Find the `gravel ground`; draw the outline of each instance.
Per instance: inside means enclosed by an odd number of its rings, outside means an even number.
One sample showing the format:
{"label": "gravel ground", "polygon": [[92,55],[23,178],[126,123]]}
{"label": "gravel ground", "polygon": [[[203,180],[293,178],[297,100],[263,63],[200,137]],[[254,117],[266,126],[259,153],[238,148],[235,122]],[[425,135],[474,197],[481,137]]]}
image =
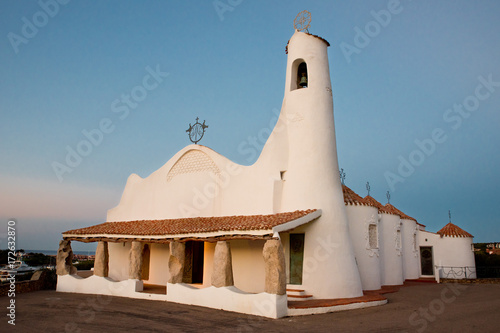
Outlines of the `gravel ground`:
{"label": "gravel ground", "polygon": [[500,326],[500,284],[462,284],[448,283],[446,284],[424,284],[400,288],[399,292],[384,295],[389,299],[389,303],[378,307],[318,315],[284,318],[275,320],[198,307],[158,301],[139,300],[117,297],[63,293],[52,291],[42,291],[17,295],[16,300],[15,326],[7,324],[9,297],[0,297],[0,307],[4,313],[1,317],[0,332],[214,332],[399,332],[496,332]]}

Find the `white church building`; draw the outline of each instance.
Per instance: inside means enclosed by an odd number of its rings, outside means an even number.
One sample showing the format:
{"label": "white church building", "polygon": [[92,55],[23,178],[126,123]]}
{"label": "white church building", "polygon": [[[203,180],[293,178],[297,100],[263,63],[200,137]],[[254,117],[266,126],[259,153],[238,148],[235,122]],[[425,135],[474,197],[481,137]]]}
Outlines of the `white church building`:
{"label": "white church building", "polygon": [[[292,315],[332,311],[385,304],[386,299],[364,300],[364,291],[380,290],[382,286],[402,285],[405,280],[442,276],[448,267],[474,267],[472,236],[451,223],[437,233],[425,232],[425,227],[390,204],[384,206],[371,197],[362,198],[340,182],[337,156],[332,93],[326,40],[309,32],[295,31],[288,43],[284,99],[279,119],[258,160],[251,166],[238,165],[209,148],[195,143],[183,148],[165,164],[146,178],[133,174],[128,178],[120,203],[108,211],[106,223],[64,232],[58,253],[58,291],[110,295],[160,300],[197,305],[275,318]],[[71,264],[71,241],[98,242],[93,276],[86,278],[78,276]],[[290,309],[289,302],[302,299],[312,300],[339,299],[363,300],[338,307],[303,309]],[[161,292],[147,292],[155,288]]]}

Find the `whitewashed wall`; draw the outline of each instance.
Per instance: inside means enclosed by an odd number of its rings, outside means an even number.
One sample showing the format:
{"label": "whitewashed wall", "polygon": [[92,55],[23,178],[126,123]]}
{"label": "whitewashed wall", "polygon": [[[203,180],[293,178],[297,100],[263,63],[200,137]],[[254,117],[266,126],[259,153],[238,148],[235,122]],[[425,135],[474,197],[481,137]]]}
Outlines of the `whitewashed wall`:
{"label": "whitewashed wall", "polygon": [[403,272],[402,247],[397,247],[397,230],[400,230],[400,217],[396,215],[382,213],[380,223],[380,243],[381,277],[381,281],[382,285],[399,285],[403,284]]}
{"label": "whitewashed wall", "polygon": [[[468,278],[476,278],[474,274],[471,276],[469,275],[471,271],[475,271],[475,264],[474,253],[472,249],[473,238],[469,237],[442,237],[438,234],[426,231],[419,231],[418,236],[419,246],[432,246],[433,250],[433,260],[434,266],[441,266],[456,267],[455,271],[460,272],[460,267],[471,267],[468,271]],[[463,275],[453,277],[456,278],[465,278],[465,273]],[[440,277],[446,277],[442,271]],[[450,274],[448,277],[452,277]],[[437,274],[436,270],[434,273]]]}
{"label": "whitewashed wall", "polygon": [[[379,233],[378,209],[372,206],[352,205],[347,205],[346,207],[349,224],[350,237],[353,243],[357,264],[359,271],[363,290],[376,290],[381,288],[381,282],[380,259],[379,248],[371,248],[369,240],[369,225],[375,225],[377,229],[377,237]],[[378,246],[379,240],[376,241]]]}
{"label": "whitewashed wall", "polygon": [[419,249],[417,237],[418,228],[416,222],[412,220],[406,219],[401,219],[401,226],[403,252],[403,276],[404,280],[409,279],[418,279],[420,275],[419,272],[419,266],[420,262]]}

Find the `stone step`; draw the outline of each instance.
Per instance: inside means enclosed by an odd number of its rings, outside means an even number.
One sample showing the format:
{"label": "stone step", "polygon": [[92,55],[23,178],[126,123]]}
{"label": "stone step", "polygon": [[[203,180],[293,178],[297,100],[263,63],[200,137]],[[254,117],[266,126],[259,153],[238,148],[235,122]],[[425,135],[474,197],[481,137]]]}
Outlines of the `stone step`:
{"label": "stone step", "polygon": [[314,296],[306,294],[305,290],[301,289],[296,289],[288,288],[286,289],[287,293],[287,299],[290,301],[296,301],[309,300]]}
{"label": "stone step", "polygon": [[312,298],[312,295],[287,295],[288,298],[293,298],[297,300],[303,298],[301,299],[308,298]]}

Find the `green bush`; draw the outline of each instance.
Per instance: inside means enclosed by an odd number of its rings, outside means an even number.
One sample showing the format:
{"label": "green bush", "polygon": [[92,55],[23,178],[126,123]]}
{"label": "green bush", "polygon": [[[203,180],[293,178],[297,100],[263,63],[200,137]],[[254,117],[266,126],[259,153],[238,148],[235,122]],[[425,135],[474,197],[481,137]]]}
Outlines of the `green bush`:
{"label": "green bush", "polygon": [[500,278],[500,255],[493,254],[479,253],[475,253],[475,257],[477,276],[479,278]]}
{"label": "green bush", "polygon": [[77,264],[74,264],[75,267],[79,270],[89,270],[94,267],[94,260],[88,260],[86,261],[81,261]]}

